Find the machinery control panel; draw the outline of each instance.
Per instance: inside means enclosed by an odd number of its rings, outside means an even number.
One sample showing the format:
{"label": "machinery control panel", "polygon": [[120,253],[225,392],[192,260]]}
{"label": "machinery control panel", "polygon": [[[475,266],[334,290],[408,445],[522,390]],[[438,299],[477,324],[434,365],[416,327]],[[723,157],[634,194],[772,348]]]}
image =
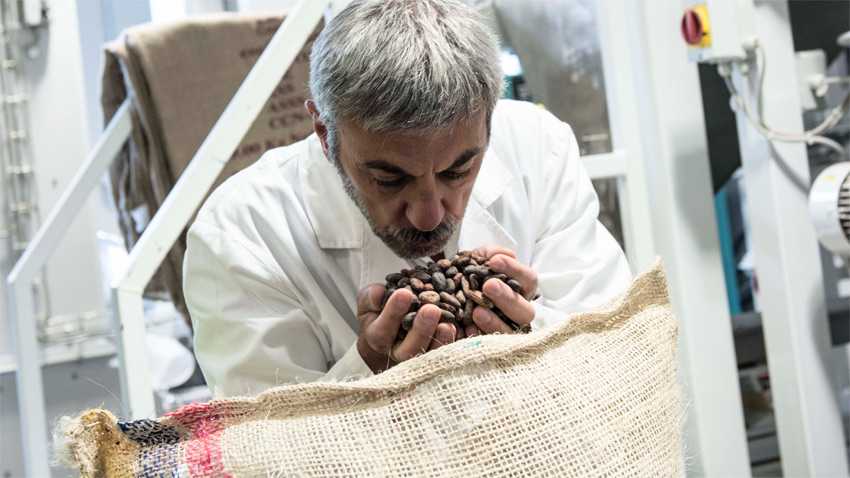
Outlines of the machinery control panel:
{"label": "machinery control panel", "polygon": [[746,47],[755,41],[753,0],[685,0],[684,4],[685,8],[679,26],[683,39],[688,46],[689,58],[693,61],[715,63],[733,60],[746,60]]}

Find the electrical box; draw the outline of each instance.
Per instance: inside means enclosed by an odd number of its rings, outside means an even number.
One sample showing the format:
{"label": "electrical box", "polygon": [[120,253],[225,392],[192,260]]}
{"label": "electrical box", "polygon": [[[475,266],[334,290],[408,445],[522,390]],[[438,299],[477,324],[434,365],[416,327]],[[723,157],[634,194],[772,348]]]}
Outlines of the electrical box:
{"label": "electrical box", "polygon": [[754,10],[753,0],[685,0],[684,4],[685,8],[680,25],[683,40],[687,43],[689,58],[693,61],[715,63],[732,60],[746,60],[745,45],[752,45],[755,39]]}

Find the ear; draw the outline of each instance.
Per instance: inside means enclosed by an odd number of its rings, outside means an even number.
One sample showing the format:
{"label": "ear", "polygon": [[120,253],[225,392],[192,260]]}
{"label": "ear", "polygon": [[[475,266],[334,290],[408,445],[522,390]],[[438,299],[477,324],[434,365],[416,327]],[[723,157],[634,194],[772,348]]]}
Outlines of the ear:
{"label": "ear", "polygon": [[320,120],[320,113],[314,101],[308,99],[305,103],[305,107],[312,119],[314,131],[319,139],[326,157],[330,158],[328,151],[328,130],[325,124]]}

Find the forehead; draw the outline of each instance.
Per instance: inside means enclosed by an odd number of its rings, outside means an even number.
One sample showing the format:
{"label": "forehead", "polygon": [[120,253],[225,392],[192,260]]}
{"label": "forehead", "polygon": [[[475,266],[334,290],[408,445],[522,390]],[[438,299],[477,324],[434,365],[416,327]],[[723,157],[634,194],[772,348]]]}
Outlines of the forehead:
{"label": "forehead", "polygon": [[486,149],[487,131],[485,115],[480,113],[472,117],[460,120],[448,127],[430,130],[425,130],[382,133],[376,133],[365,130],[353,122],[343,120],[340,124],[340,137],[344,154],[357,164],[377,160],[382,160],[398,166],[412,173],[417,173],[425,170],[445,168],[449,166],[465,151],[475,148]]}

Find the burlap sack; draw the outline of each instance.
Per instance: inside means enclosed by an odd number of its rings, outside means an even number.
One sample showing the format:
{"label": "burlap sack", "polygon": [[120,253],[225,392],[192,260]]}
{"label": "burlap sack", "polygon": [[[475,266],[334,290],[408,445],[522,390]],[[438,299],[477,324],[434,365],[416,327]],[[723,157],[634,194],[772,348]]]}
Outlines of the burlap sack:
{"label": "burlap sack", "polygon": [[514,477],[523,476],[583,477],[588,476],[682,476],[681,438],[683,414],[676,374],[676,324],[669,305],[665,278],[660,266],[638,278],[626,296],[605,310],[576,315],[564,325],[526,335],[486,336],[466,339],[414,359],[376,376],[355,382],[292,385],[276,388],[251,399],[230,399],[189,406],[158,420],[117,423],[114,416],[103,410],[88,411],[65,427],[69,451],[84,476],[410,476]]}
{"label": "burlap sack", "polygon": [[[101,99],[105,120],[109,121],[126,98],[131,98],[133,127],[130,139],[110,168],[111,187],[121,229],[128,250],[134,246],[263,51],[283,20],[284,15],[226,13],[194,17],[176,22],[154,23],[131,27],[106,47]],[[254,163],[266,150],[295,143],[312,133],[312,122],[303,105],[309,94],[309,51],[323,25],[320,24],[301,50],[212,186],[210,192],[231,176]],[[146,291],[148,296],[157,296],[166,290],[178,310],[188,317],[182,290],[182,264],[186,244],[185,230],[172,247]]]}

